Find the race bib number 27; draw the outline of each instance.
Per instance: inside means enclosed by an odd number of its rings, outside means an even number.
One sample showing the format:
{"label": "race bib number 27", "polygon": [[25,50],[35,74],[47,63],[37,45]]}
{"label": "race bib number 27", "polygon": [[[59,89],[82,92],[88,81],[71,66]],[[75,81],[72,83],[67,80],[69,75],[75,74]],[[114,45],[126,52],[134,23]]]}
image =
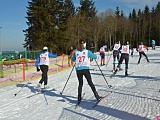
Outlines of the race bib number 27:
{"label": "race bib number 27", "polygon": [[80,63],[85,61],[85,56],[79,56],[78,59],[79,64]]}

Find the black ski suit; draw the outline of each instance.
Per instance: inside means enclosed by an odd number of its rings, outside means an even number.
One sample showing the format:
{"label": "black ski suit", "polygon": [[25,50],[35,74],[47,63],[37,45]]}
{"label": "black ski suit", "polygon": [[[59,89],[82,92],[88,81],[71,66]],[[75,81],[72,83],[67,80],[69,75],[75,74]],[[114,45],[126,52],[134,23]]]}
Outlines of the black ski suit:
{"label": "black ski suit", "polygon": [[121,65],[123,61],[124,59],[125,61],[125,75],[128,75],[128,68],[129,58],[130,50],[132,50],[132,53],[130,54],[133,54],[133,48],[129,45],[122,45],[119,49],[120,52],[121,50],[121,56],[117,66],[116,71],[117,72]]}

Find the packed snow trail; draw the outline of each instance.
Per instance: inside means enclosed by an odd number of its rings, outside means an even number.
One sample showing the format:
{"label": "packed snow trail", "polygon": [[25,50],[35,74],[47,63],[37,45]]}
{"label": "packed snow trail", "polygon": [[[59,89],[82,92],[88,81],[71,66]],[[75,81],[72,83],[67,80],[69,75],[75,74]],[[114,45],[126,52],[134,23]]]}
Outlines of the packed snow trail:
{"label": "packed snow trail", "polygon": [[[83,92],[81,92],[85,93],[83,100],[75,110],[75,106],[77,102],[77,94],[78,82],[75,70],[72,73],[64,91],[62,96],[60,93],[63,88],[70,73],[72,68],[49,76],[49,90],[45,91],[45,94],[39,94],[35,95],[35,87],[38,83],[39,79],[29,82],[31,83],[24,87],[23,90],[14,97],[14,94],[18,92],[27,82],[21,83],[20,84],[3,87],[0,88],[0,120],[65,120],[104,120],[155,120],[156,116],[160,115],[160,91],[159,93],[160,85],[160,71],[159,67],[160,59],[159,57],[160,53],[160,48],[157,47],[155,51],[150,48],[147,54],[150,61],[150,63],[147,63],[146,58],[142,56],[141,62],[138,66],[137,64],[139,57],[138,53],[135,53],[133,57],[130,57],[129,64],[129,68],[128,72],[130,73],[134,72],[134,73],[124,78],[124,64],[122,64],[122,71],[118,71],[115,77],[114,76],[111,80],[110,75],[112,74],[113,60],[112,56],[109,61],[107,66],[100,66],[100,70],[101,69],[108,83],[114,87],[110,88],[109,89],[95,61],[91,62],[91,73],[93,81],[98,92],[102,96],[104,96],[111,92],[113,93],[104,99],[94,108],[91,107],[95,104],[96,100],[88,84],[84,78]],[[100,59],[98,59],[98,64],[100,64]],[[111,53],[105,55],[110,55]]]}

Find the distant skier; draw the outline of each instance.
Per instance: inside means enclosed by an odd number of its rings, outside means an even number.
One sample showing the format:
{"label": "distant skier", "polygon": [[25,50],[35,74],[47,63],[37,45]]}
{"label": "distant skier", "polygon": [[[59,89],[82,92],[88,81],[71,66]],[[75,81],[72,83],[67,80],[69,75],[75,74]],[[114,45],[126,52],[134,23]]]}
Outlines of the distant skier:
{"label": "distant skier", "polygon": [[[91,43],[91,45],[90,49],[93,54],[95,49],[95,48],[93,43]],[[90,58],[90,62],[94,61],[93,60],[93,58]]]}
{"label": "distant skier", "polygon": [[72,55],[73,57],[74,51],[73,46],[71,46],[68,51],[68,66],[70,67],[71,64],[73,66],[74,63],[71,61]]}
{"label": "distant skier", "polygon": [[89,70],[90,62],[89,58],[97,59],[97,56],[89,50],[85,49],[86,48],[86,44],[84,40],[80,40],[78,48],[75,52],[72,58],[72,62],[73,60],[75,63],[76,72],[79,83],[78,90],[78,102],[80,102],[82,98],[81,99],[82,95],[82,91],[83,81],[83,76],[85,76],[85,79],[86,77],[88,83],[92,90],[93,93],[96,98],[98,102],[101,98],[98,94],[94,85],[92,81],[91,75]]}
{"label": "distant skier", "polygon": [[[118,61],[119,61],[120,53],[119,49],[121,46],[119,42],[117,42],[112,46],[113,54],[113,70],[117,69],[116,68],[115,65],[116,67],[116,58],[117,60]],[[120,70],[122,70],[121,66],[119,69]]]}
{"label": "distant skier", "polygon": [[[44,46],[43,51],[38,57],[36,61],[35,65],[37,69],[37,71],[38,73],[41,69],[42,73],[42,76],[41,81],[40,79],[38,86],[37,84],[37,88],[40,92],[41,88],[41,86],[44,81],[44,88],[47,89],[48,88],[47,84],[48,78],[47,72],[48,74],[49,61],[49,57],[51,57],[56,58],[57,56],[56,52],[55,54],[53,54],[49,52],[48,53],[48,49],[49,48],[45,47]],[[40,65],[40,69],[39,67]]]}
{"label": "distant skier", "polygon": [[93,54],[95,49],[95,48],[93,43],[92,42],[90,49]]}
{"label": "distant skier", "polygon": [[116,69],[114,73],[113,74],[115,75],[119,69],[123,61],[124,59],[125,61],[125,76],[128,76],[128,67],[129,59],[130,49],[131,51],[131,55],[133,51],[133,49],[130,45],[129,47],[129,42],[128,41],[123,44],[125,45],[122,45],[119,49],[120,52],[121,50],[121,56]]}
{"label": "distant skier", "polygon": [[148,52],[148,47],[144,45],[143,46],[143,42],[140,42],[140,44],[136,49],[138,53],[139,51],[139,59],[137,65],[139,64],[142,56],[143,54],[146,58],[148,63],[149,62],[150,62],[148,59],[147,55],[145,54],[144,49],[147,49]]}
{"label": "distant skier", "polygon": [[155,40],[152,40],[151,44],[152,46],[152,50],[156,49],[155,48]]}
{"label": "distant skier", "polygon": [[101,60],[101,66],[105,65],[105,48],[102,46],[99,51],[100,52]]}

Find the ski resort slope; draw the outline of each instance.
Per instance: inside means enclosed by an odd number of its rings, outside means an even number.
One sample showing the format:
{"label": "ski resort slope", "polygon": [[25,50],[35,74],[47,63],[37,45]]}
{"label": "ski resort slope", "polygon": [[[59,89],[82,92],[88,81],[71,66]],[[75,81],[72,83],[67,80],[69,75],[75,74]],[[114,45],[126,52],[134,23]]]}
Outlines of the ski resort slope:
{"label": "ski resort slope", "polygon": [[[101,101],[95,108],[91,108],[95,105],[96,100],[89,86],[84,77],[83,93],[85,93],[82,101],[79,106],[75,108],[77,101],[77,95],[78,81],[76,75],[75,69],[71,72],[72,68],[68,70],[57,73],[49,76],[49,82],[48,84],[50,88],[45,92],[41,94],[37,94],[35,88],[39,81],[39,79],[32,81],[22,83],[5,87],[0,87],[0,120],[156,120],[156,116],[160,116],[160,91],[159,93],[160,85],[160,48],[158,47],[154,50],[149,49],[146,53],[150,61],[149,64],[143,55],[139,66],[137,64],[139,57],[139,53],[135,52],[133,57],[130,56],[129,64],[129,68],[128,72],[130,75],[126,77],[124,76],[125,72],[124,69],[125,67],[123,61],[122,68],[123,70],[118,72],[115,77],[111,78],[113,63],[113,58],[111,55],[112,52],[106,52],[106,60],[110,59],[107,65],[98,67],[94,60],[91,64],[90,70],[93,81],[98,92],[102,96],[109,95]],[[100,66],[100,56],[97,60]],[[113,86],[112,88],[108,88],[108,84]],[[98,57],[100,55],[97,53]],[[71,75],[69,79],[70,73]],[[60,94],[62,91],[62,95]],[[13,94],[17,94],[16,96]],[[25,86],[23,85],[28,84]]]}

